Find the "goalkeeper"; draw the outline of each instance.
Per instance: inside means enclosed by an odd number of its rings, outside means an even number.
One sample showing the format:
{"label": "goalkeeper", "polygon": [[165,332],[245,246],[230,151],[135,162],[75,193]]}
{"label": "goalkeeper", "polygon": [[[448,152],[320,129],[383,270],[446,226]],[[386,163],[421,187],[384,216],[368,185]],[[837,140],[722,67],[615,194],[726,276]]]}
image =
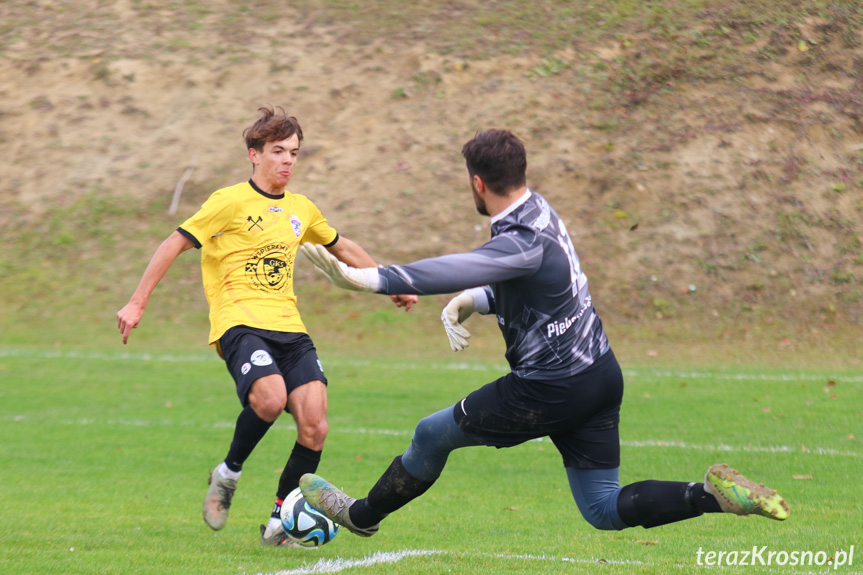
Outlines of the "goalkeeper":
{"label": "goalkeeper", "polygon": [[618,530],[638,526],[649,528],[712,513],[756,514],[783,521],[789,514],[788,506],[776,492],[746,479],[723,463],[708,468],[703,482],[650,480],[619,486],[619,418],[623,389],[623,377],[589,293],[588,282],[563,221],[545,199],[526,187],[526,154],[521,141],[508,131],[492,130],[479,133],[462,148],[477,212],[491,217],[491,240],[471,253],[447,255],[403,265],[355,269],[335,259],[324,247],[305,243],[300,249],[332,283],[347,289],[392,294],[439,294],[465,290],[446,306],[441,316],[453,351],[468,347],[470,334],[462,324],[472,313],[495,314],[506,343],[506,356],[511,372],[442,410],[419,421],[409,448],[396,458],[364,498],[354,500],[317,475],[305,474],[299,482],[308,504],[358,535],[369,537],[378,531],[381,520],[427,491],[440,476],[451,451],[469,446],[511,447],[532,439],[548,436],[560,452],[574,499],[584,518],[597,529]]}

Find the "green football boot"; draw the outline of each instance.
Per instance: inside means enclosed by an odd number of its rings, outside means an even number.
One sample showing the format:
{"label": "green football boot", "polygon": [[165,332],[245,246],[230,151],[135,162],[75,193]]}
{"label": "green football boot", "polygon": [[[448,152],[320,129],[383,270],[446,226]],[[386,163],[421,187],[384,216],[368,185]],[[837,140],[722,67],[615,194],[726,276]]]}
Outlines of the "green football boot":
{"label": "green football boot", "polygon": [[723,512],[741,515],[758,515],[777,520],[784,520],[788,518],[790,511],[788,504],[776,491],[747,479],[736,470],[725,464],[717,464],[710,467],[706,473],[704,482],[705,490],[716,498]]}

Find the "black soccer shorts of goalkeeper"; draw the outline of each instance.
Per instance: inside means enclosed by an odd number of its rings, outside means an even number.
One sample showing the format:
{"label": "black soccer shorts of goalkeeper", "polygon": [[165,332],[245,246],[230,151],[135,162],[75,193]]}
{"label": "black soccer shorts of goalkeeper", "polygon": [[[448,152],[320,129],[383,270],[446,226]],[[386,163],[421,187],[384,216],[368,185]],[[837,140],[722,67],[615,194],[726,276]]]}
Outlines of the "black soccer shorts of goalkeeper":
{"label": "black soccer shorts of goalkeeper", "polygon": [[510,373],[473,392],[453,406],[453,414],[460,429],[484,445],[501,448],[514,446],[538,438],[549,437],[563,457],[564,466],[582,469],[612,469],[620,466],[619,426],[621,401],[623,396],[623,375],[613,353],[610,349],[585,371],[569,377],[552,381],[541,381],[522,378]]}
{"label": "black soccer shorts of goalkeeper", "polygon": [[237,396],[244,407],[248,405],[248,396],[252,383],[257,379],[274,374],[280,374],[284,379],[288,396],[295,389],[311,381],[320,380],[326,385],[328,383],[314,345],[310,337],[305,333],[294,333],[265,330],[241,325],[230,328],[219,340],[219,346],[224,357],[227,368],[235,381]]}

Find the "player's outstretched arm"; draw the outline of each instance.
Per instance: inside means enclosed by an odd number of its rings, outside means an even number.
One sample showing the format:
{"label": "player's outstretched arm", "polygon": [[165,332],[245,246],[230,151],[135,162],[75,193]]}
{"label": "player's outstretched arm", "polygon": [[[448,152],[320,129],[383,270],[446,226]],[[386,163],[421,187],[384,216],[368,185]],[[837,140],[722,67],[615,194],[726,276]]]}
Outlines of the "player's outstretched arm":
{"label": "player's outstretched arm", "polygon": [[400,308],[404,307],[406,311],[410,311],[411,308],[418,303],[418,296],[413,294],[402,294],[400,295],[391,295],[389,296],[391,300],[396,306]]}
{"label": "player's outstretched arm", "polygon": [[337,242],[326,250],[339,260],[349,266],[355,268],[372,268],[377,267],[377,264],[371,256],[357,243],[344,236],[340,236]]}
{"label": "player's outstretched arm", "polygon": [[183,252],[193,247],[193,242],[175,230],[158,248],[151,259],[136,290],[130,299],[129,303],[117,313],[118,327],[123,337],[123,345],[127,343],[131,330],[139,324],[150,296],[175,259]]}

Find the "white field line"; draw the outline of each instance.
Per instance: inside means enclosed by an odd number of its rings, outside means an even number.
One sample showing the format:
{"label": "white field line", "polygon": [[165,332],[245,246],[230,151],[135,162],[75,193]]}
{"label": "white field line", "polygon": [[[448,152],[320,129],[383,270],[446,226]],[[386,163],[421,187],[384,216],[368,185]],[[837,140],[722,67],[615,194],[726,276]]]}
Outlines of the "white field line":
{"label": "white field line", "polygon": [[[526,561],[541,561],[551,563],[562,563],[599,565],[638,566],[642,568],[653,566],[652,562],[645,562],[637,560],[623,560],[600,558],[579,558],[551,556],[543,554],[512,554],[494,553],[452,552],[433,550],[403,550],[386,552],[379,551],[359,559],[333,558],[319,560],[313,564],[272,573],[261,573],[257,575],[312,575],[340,573],[349,569],[368,567],[380,564],[393,564],[408,558],[435,555],[451,556],[470,559],[475,558]],[[755,566],[756,572],[781,573],[788,575],[815,575],[832,572],[829,568],[825,571],[800,570],[792,568],[768,566]],[[724,565],[710,566],[700,566],[679,562],[674,566],[688,572],[706,570],[716,570],[721,571],[729,567]],[[848,571],[841,570],[848,575],[861,575],[860,570]],[[729,566],[736,571],[738,566]]]}
{"label": "white field line", "polygon": [[[813,373],[809,372],[763,373],[722,372],[692,370],[678,370],[662,368],[628,368],[623,370],[625,375],[631,378],[642,377],[700,379],[712,379],[738,381],[786,381],[791,382],[837,380],[846,383],[863,383],[863,373]],[[210,362],[222,362],[214,352],[178,354],[160,353],[133,353],[119,352],[115,353],[66,350],[31,350],[20,348],[0,348],[0,357],[29,357],[45,359],[81,359],[97,361]],[[408,362],[379,360],[330,358],[324,360],[324,364],[339,367],[383,367],[400,370],[427,370],[496,372],[505,373],[510,368],[505,364],[494,364],[476,363],[467,361],[439,362],[414,361]]]}
{"label": "white field line", "polygon": [[343,558],[321,559],[311,565],[276,572],[268,575],[311,575],[337,573],[349,569],[360,567],[367,567],[384,563],[396,563],[408,557],[425,556],[439,554],[439,551],[431,550],[403,550],[392,552],[378,552],[360,559],[347,559]]}
{"label": "white field line", "polygon": [[750,452],[773,453],[801,453],[819,455],[828,455],[850,457],[859,457],[860,453],[849,451],[841,451],[829,448],[800,446],[796,447],[781,445],[764,446],[754,445],[735,446],[724,444],[694,444],[680,441],[646,440],[621,440],[621,446],[638,448],[647,447],[674,448],[700,451],[723,452]]}
{"label": "white field line", "polygon": [[[599,559],[595,558],[585,559],[529,554],[476,553],[470,552],[450,552],[434,550],[401,550],[403,551],[376,552],[361,559],[348,559],[342,558],[322,559],[310,565],[271,573],[261,573],[257,575],[310,575],[340,573],[348,569],[368,567],[384,563],[388,564],[395,563],[407,558],[434,555],[447,555],[464,558],[488,558],[527,561],[542,561],[554,563],[590,564],[597,565],[608,564],[612,565],[650,567],[653,563],[634,560]],[[756,568],[757,572],[782,573],[786,575],[815,575],[832,572],[831,569],[815,571],[781,567],[765,566]],[[724,570],[727,566],[723,565],[713,566],[699,566],[678,562],[675,566],[688,572],[706,570]],[[861,575],[860,570],[846,571],[843,568],[842,573],[849,575]],[[731,566],[736,572],[739,567]]]}
{"label": "white field line", "polygon": [[463,552],[449,552],[434,550],[403,550],[390,552],[376,552],[361,559],[346,559],[342,558],[322,559],[311,565],[261,575],[311,575],[337,573],[349,569],[360,567],[367,567],[383,563],[396,563],[406,558],[433,555],[451,555],[459,557],[475,558],[479,557],[509,560],[527,560],[566,563],[593,564],[636,565],[642,566],[649,564],[635,560],[579,559],[544,555],[524,554],[477,553]]}
{"label": "white field line", "polygon": [[[621,447],[642,448],[662,448],[731,453],[739,452],[780,453],[849,457],[861,457],[863,454],[852,451],[841,451],[836,449],[816,446],[758,445],[700,444],[676,440],[643,439],[645,440],[620,440]],[[201,427],[201,424],[192,421],[163,419],[155,420],[112,418],[101,420],[97,418],[81,418],[77,419],[53,419],[52,424],[75,426],[98,425],[124,427]],[[330,435],[378,435],[410,438],[413,434],[413,430],[376,429],[359,427],[360,428],[335,428],[330,430]],[[32,421],[44,426],[46,421],[20,414],[0,417],[0,422],[10,422],[23,423]],[[204,427],[233,429],[236,423],[232,421],[217,421]],[[291,431],[297,431],[294,424],[285,424],[282,428]],[[549,438],[538,438],[531,442],[549,442]]]}

